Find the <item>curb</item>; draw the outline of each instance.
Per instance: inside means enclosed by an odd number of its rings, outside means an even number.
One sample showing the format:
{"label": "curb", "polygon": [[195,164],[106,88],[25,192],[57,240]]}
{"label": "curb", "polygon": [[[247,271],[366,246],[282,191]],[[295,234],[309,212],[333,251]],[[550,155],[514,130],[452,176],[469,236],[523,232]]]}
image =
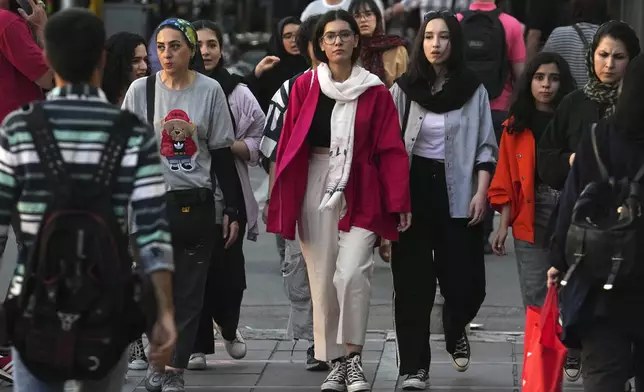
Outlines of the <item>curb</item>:
{"label": "curb", "polygon": [[[522,344],[524,339],[524,332],[500,331],[471,331],[468,337],[471,342],[492,343],[515,343]],[[249,327],[239,327],[245,339],[250,340],[268,340],[289,341],[293,340],[288,335],[286,329],[256,329]],[[391,330],[367,330],[367,341],[382,341],[391,342],[395,341],[395,331]],[[431,341],[444,341],[443,335],[437,334],[431,336]]]}

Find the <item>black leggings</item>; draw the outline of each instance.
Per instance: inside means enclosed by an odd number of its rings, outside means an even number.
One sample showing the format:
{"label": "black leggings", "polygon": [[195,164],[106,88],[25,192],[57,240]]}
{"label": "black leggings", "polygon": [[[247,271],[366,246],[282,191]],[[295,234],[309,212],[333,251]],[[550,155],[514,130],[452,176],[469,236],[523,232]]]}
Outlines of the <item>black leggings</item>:
{"label": "black leggings", "polygon": [[221,328],[223,339],[230,341],[235,339],[240,317],[240,310],[244,291],[246,287],[245,270],[245,261],[243,251],[243,238],[245,234],[246,223],[241,221],[238,239],[227,249],[224,249],[225,242],[222,236],[222,225],[216,225],[216,239],[208,274],[202,310],[199,323],[199,328],[195,342],[193,352],[208,354],[214,353],[214,344],[213,319]]}

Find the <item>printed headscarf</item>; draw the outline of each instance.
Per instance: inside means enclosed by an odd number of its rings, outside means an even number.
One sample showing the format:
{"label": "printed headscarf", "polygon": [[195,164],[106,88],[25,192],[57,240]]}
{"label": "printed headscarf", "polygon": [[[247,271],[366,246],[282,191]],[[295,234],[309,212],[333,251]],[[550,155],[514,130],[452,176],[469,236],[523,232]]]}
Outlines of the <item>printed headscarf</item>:
{"label": "printed headscarf", "polygon": [[162,22],[157,28],[155,33],[155,37],[161,29],[168,27],[173,28],[179,31],[183,34],[186,41],[191,49],[191,57],[194,57],[197,51],[197,34],[195,29],[190,22],[180,18],[169,18]]}
{"label": "printed headscarf", "polygon": [[593,101],[608,107],[602,117],[607,117],[614,113],[620,94],[620,82],[611,84],[601,82],[595,71],[594,55],[602,38],[606,36],[610,36],[622,41],[628,51],[629,59],[632,59],[640,53],[639,41],[635,32],[628,24],[620,21],[610,21],[603,24],[597,31],[591,45],[586,54],[586,64],[589,80],[583,88],[584,94]]}

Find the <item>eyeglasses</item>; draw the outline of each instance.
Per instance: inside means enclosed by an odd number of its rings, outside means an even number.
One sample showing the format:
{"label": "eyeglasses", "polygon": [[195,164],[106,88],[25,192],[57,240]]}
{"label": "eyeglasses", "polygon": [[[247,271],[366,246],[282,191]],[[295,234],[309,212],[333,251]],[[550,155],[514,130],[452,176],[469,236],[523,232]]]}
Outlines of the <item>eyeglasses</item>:
{"label": "eyeglasses", "polygon": [[354,19],[359,20],[363,18],[366,19],[368,19],[374,16],[374,12],[370,11],[365,11],[363,12],[357,12],[353,14]]}
{"label": "eyeglasses", "polygon": [[430,19],[433,19],[437,17],[455,17],[455,16],[454,12],[448,9],[443,9],[445,10],[437,10],[430,11],[424,14],[423,16],[423,20],[426,21]]}
{"label": "eyeglasses", "polygon": [[295,33],[285,33],[287,34],[283,34],[282,37],[283,40],[296,40],[298,35]]}
{"label": "eyeglasses", "polygon": [[323,37],[323,42],[328,45],[331,45],[335,43],[337,38],[339,37],[341,42],[344,43],[349,42],[355,35],[354,31],[349,30],[345,30],[338,33],[332,32],[325,33]]}

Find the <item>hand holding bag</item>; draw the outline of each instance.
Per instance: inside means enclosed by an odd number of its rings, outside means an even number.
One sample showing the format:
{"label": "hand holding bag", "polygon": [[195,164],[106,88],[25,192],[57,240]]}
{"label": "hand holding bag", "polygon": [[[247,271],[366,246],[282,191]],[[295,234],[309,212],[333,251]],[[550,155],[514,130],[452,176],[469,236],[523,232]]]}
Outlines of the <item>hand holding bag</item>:
{"label": "hand holding bag", "polygon": [[524,347],[524,361],[522,377],[522,392],[561,392],[563,381],[563,367],[567,354],[567,350],[560,340],[561,328],[558,322],[559,317],[557,286],[553,286],[549,290],[542,308],[531,306],[527,308]]}

